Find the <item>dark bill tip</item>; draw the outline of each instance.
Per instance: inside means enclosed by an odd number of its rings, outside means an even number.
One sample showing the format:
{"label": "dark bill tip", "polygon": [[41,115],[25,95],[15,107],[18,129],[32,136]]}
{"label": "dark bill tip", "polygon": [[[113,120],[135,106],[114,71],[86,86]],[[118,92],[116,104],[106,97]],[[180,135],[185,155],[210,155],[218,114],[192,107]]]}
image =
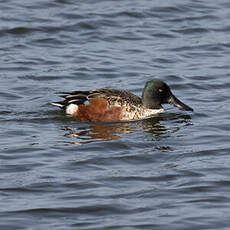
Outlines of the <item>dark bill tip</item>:
{"label": "dark bill tip", "polygon": [[172,94],[168,102],[168,103],[182,110],[189,111],[193,111],[193,109],[182,102],[173,95]]}

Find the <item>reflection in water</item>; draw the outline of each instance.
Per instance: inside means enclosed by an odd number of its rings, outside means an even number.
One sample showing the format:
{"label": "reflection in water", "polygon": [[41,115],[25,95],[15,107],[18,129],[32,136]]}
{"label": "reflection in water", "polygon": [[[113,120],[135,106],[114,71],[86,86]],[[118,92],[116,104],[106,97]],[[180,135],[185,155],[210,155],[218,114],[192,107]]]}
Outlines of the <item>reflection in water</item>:
{"label": "reflection in water", "polygon": [[91,124],[90,126],[86,127],[82,127],[78,128],[72,127],[69,126],[65,128],[68,133],[65,134],[66,137],[74,138],[79,140],[80,142],[74,144],[83,144],[100,141],[105,141],[116,140],[120,139],[122,134],[127,134],[135,132],[139,132],[137,126],[132,123],[112,123],[108,124],[104,123],[106,124]]}
{"label": "reflection in water", "polygon": [[144,120],[143,121],[141,125],[142,128],[144,132],[149,133],[153,136],[157,138],[161,138],[163,136],[167,133],[167,130],[165,126],[161,124],[162,118],[162,116],[158,116],[160,117],[155,117]]}
{"label": "reflection in water", "polygon": [[[190,124],[191,117],[189,115],[168,113],[170,114],[161,115],[141,121],[130,122],[114,123],[104,123],[96,124],[98,123],[91,124],[87,124],[89,125],[84,124],[80,127],[75,125],[65,127],[66,132],[65,136],[73,139],[78,140],[70,143],[78,145],[84,144],[101,141],[106,141],[122,139],[122,135],[140,132],[144,132],[149,134],[157,140],[159,140],[163,138],[167,138],[172,132],[176,132],[186,125]],[[173,121],[174,125],[170,124],[166,127],[163,123],[166,122]]]}
{"label": "reflection in water", "polygon": [[[145,132],[150,133],[157,138],[161,138],[169,133],[174,133],[178,131],[184,126],[191,124],[191,116],[183,114],[167,113],[163,114],[161,114],[157,117],[150,118],[146,120],[143,121],[142,126],[142,127]],[[162,123],[166,122],[167,125],[168,123],[167,129]],[[175,125],[169,124],[170,121],[174,121]]]}
{"label": "reflection in water", "polygon": [[[181,128],[190,124],[191,124],[191,118],[189,115],[170,113],[164,113],[166,114],[161,114],[159,117],[147,119],[142,122],[142,127],[143,131],[154,137],[154,141],[159,141],[165,139],[169,137],[174,133],[178,132]],[[155,147],[155,149],[165,152],[171,151],[174,149],[170,146],[166,140],[166,144],[164,141],[164,143],[160,142],[161,144],[158,143]]]}

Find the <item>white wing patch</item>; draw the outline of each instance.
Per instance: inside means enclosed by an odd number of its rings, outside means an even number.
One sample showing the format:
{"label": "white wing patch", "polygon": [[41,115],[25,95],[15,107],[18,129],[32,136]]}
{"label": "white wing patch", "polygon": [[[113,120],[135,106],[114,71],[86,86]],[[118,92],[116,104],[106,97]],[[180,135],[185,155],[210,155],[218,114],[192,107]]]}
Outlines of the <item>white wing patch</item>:
{"label": "white wing patch", "polygon": [[66,108],[66,114],[71,115],[72,115],[78,111],[78,105],[74,104],[69,104]]}

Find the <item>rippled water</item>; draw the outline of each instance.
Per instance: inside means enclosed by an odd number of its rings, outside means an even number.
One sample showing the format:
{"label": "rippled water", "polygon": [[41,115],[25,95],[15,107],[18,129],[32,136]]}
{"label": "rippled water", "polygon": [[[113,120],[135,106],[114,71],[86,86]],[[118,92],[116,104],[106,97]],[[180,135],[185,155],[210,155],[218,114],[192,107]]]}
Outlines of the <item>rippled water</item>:
{"label": "rippled water", "polygon": [[[1,1],[0,14],[0,137],[0,229],[125,229],[159,229],[163,230],[196,229],[229,229],[230,189],[230,171],[229,116],[230,108],[229,79],[230,29],[229,23],[230,13],[230,5],[228,0],[212,1],[196,0],[178,1],[135,1],[94,1],[90,0],[80,1],[66,0],[46,1],[11,0]],[[166,105],[166,113],[144,121],[125,123],[97,124],[85,124],[66,117],[48,103],[58,99],[56,92],[61,91],[95,89],[101,87],[127,89],[140,96],[145,82],[154,78],[161,79],[170,85],[175,95],[194,109],[194,113],[183,112]]]}

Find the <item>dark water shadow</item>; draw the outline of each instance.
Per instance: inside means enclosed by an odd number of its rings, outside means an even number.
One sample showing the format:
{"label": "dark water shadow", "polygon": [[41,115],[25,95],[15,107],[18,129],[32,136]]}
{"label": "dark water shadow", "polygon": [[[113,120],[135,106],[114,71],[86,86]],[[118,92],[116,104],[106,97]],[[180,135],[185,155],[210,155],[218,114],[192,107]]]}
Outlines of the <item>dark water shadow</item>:
{"label": "dark water shadow", "polygon": [[[163,114],[144,120],[140,121],[126,122],[104,123],[81,123],[75,120],[71,120],[71,125],[68,125],[63,128],[65,131],[65,137],[72,139],[69,143],[78,145],[87,144],[94,142],[100,142],[116,140],[126,137],[131,134],[136,133],[145,133],[150,136],[153,136],[155,140],[159,140],[168,137],[168,133],[177,132],[183,127],[191,124],[191,116],[183,114],[167,113],[168,114]],[[168,121],[172,121],[175,123],[173,129],[163,124]]]}

